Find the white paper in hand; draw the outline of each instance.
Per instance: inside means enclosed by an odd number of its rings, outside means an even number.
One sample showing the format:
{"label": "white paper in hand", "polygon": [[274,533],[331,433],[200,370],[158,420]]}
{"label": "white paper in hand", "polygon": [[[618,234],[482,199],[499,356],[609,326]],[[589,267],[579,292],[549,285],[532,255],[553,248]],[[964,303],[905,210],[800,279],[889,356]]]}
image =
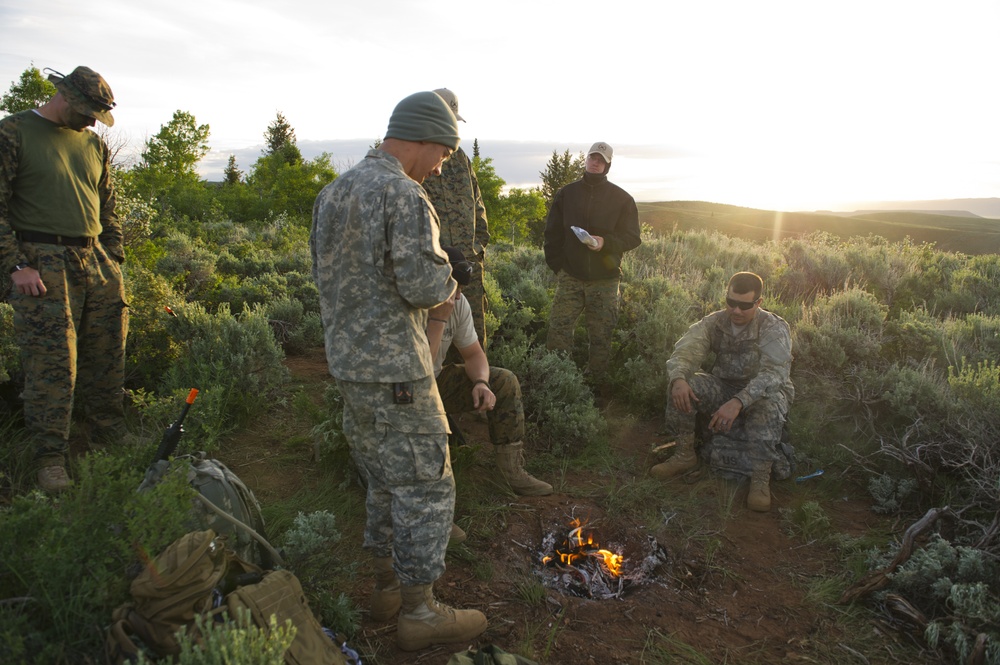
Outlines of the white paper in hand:
{"label": "white paper in hand", "polygon": [[577,226],[571,226],[571,229],[579,240],[586,245],[591,247],[595,247],[598,245],[598,241],[585,230]]}

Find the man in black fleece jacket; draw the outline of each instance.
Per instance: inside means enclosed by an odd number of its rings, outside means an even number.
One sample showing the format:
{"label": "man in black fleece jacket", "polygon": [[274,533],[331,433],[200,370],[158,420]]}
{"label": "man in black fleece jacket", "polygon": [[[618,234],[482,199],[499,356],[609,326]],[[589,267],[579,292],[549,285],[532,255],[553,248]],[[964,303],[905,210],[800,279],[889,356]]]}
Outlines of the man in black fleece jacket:
{"label": "man in black fleece jacket", "polygon": [[550,316],[547,347],[552,350],[571,352],[577,319],[583,312],[589,338],[588,381],[607,398],[606,379],[612,336],[618,313],[622,254],[641,245],[637,207],[632,196],[607,180],[613,153],[611,146],[604,142],[597,142],[589,149],[583,178],[561,188],[555,196],[546,221],[544,250],[546,262],[556,275],[556,290]]}

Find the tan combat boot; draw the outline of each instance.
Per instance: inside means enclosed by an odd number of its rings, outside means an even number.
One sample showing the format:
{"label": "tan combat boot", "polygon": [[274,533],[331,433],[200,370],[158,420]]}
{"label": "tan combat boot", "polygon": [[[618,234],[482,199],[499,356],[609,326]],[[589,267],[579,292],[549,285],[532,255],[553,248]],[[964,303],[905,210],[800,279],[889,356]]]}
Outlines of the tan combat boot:
{"label": "tan combat boot", "polygon": [[37,483],[39,488],[44,492],[48,494],[56,494],[67,490],[74,483],[69,477],[64,466],[60,465],[54,465],[44,466],[38,469],[37,474]]}
{"label": "tan combat boot", "polygon": [[402,609],[397,622],[397,646],[403,651],[416,651],[435,644],[462,642],[468,642],[484,632],[487,627],[487,621],[484,614],[476,610],[456,610],[435,600],[433,594],[433,585],[402,586]]}
{"label": "tan combat boot", "polygon": [[674,454],[666,461],[650,468],[650,475],[659,480],[666,480],[686,472],[697,466],[698,461],[696,452],[694,448],[693,437],[690,435],[678,437]]}
{"label": "tan combat boot", "polygon": [[399,611],[402,601],[400,589],[401,585],[394,571],[392,557],[378,557],[374,559],[375,581],[375,587],[370,598],[370,616],[374,621],[383,622],[388,621]]}
{"label": "tan combat boot", "polygon": [[457,545],[465,542],[467,538],[467,533],[456,524],[452,522],[451,530],[449,535],[448,546]]}
{"label": "tan combat boot", "polygon": [[511,444],[494,446],[497,465],[503,478],[515,493],[524,496],[540,496],[552,494],[552,486],[531,476],[523,467],[524,459],[522,441]]}
{"label": "tan combat boot", "polygon": [[751,483],[749,493],[747,499],[747,507],[751,510],[758,512],[769,512],[771,501],[769,485],[772,466],[772,462],[761,463],[755,461],[751,479]]}

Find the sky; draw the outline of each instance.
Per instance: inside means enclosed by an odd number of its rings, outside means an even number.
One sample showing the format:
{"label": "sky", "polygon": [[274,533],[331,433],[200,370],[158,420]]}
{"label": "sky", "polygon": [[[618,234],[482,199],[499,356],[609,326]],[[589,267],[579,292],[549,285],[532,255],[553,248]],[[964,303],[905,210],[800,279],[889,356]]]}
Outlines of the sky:
{"label": "sky", "polygon": [[341,171],[356,163],[384,132],[395,103],[413,92],[447,86],[459,97],[463,146],[470,154],[474,138],[508,186],[534,187],[553,152],[582,153],[598,140],[615,148],[610,178],[640,201],[699,200],[777,210],[851,210],[871,201],[1000,197],[1000,137],[997,38],[1000,25],[999,0],[603,0],[495,0],[368,0],[360,1],[155,0],[0,0],[0,89],[6,91],[30,65],[68,73],[77,65],[88,65],[107,78],[117,102],[115,131],[135,152],[181,109],[209,126],[211,151],[198,168],[206,179],[219,179],[231,153],[245,172],[260,155],[266,129],[280,111],[288,120],[307,159],[326,150]]}

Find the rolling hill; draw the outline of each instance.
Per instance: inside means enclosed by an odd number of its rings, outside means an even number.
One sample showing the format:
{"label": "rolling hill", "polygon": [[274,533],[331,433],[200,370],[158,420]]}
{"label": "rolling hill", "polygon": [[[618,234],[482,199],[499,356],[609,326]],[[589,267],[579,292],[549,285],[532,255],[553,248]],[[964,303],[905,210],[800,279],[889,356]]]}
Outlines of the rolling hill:
{"label": "rolling hill", "polygon": [[660,232],[669,232],[674,228],[712,231],[753,240],[783,239],[820,231],[842,238],[876,235],[898,243],[908,237],[916,243],[932,243],[937,249],[968,254],[987,254],[1000,253],[1000,220],[983,218],[964,211],[868,211],[848,213],[822,212],[779,212],[697,201],[637,202],[641,222]]}

